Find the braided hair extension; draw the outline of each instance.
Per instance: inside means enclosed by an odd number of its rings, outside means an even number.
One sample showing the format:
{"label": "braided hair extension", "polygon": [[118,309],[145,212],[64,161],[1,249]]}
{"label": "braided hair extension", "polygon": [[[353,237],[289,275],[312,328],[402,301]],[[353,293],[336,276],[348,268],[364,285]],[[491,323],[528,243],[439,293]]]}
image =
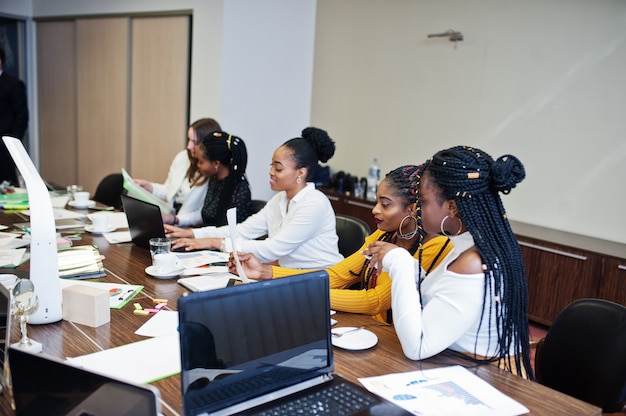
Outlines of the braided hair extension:
{"label": "braided hair extension", "polygon": [[220,131],[214,132],[202,138],[200,148],[207,160],[215,160],[230,168],[230,173],[225,179],[224,188],[219,201],[217,209],[218,213],[225,212],[229,207],[236,187],[242,182],[248,182],[245,174],[248,160],[247,151],[244,141],[240,138]]}
{"label": "braided hair extension", "polygon": [[[529,331],[527,314],[528,306],[528,293],[526,282],[525,269],[520,247],[513,233],[500,197],[498,193],[508,194],[525,176],[524,165],[513,155],[504,155],[494,161],[490,155],[478,149],[464,146],[458,146],[438,152],[426,165],[424,175],[428,175],[440,192],[440,204],[447,200],[454,199],[458,208],[459,216],[472,236],[482,259],[485,278],[485,297],[483,301],[483,309],[489,304],[489,320],[491,320],[492,304],[495,310],[498,344],[498,362],[504,365],[506,369],[527,375],[530,379],[534,379],[530,363]],[[509,354],[512,346],[515,353],[512,358]],[[423,221],[418,211],[418,223]],[[483,314],[479,326],[483,326]]]}
{"label": "braided hair extension", "polygon": [[[419,173],[424,165],[414,166],[416,165],[404,165],[389,172],[383,180],[387,185],[388,189],[397,197],[402,198],[404,208],[416,203],[417,195],[417,186],[419,179]],[[366,259],[360,271],[359,272],[349,271],[354,276],[360,276],[360,289],[370,289],[375,287],[376,283],[375,275],[376,269],[370,266],[370,260]],[[385,232],[379,237],[378,241],[392,242],[397,232]],[[419,238],[409,248],[410,255],[414,255],[417,250]]]}
{"label": "braided hair extension", "polygon": [[[197,139],[197,144],[201,143],[202,138],[216,131],[221,131],[221,127],[215,119],[211,118],[204,118],[197,120],[190,125],[190,128],[193,129]],[[208,178],[200,174],[197,166],[198,160],[188,152],[188,156],[190,164],[188,170],[187,168],[186,176],[191,186],[202,186],[208,179]]]}

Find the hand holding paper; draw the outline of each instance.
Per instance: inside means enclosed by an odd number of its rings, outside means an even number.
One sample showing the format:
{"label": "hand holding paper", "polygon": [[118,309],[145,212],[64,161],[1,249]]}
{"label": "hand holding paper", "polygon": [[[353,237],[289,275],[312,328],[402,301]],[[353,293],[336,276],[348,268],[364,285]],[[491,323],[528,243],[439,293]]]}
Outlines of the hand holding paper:
{"label": "hand holding paper", "polygon": [[233,255],[235,260],[236,269],[241,279],[244,283],[250,283],[241,264],[238,255],[236,243],[237,232],[236,231],[236,208],[232,208],[227,211],[227,219],[229,227],[232,244]]}

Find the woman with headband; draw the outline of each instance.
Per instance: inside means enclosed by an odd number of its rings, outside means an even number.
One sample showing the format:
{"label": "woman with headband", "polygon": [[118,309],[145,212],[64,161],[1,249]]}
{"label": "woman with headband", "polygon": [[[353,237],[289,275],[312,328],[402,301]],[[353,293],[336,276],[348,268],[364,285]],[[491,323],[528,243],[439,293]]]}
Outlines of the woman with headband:
{"label": "woman with headband", "polygon": [[226,214],[227,210],[233,207],[237,207],[237,221],[240,222],[246,219],[252,212],[251,193],[245,173],[247,165],[247,152],[245,144],[242,139],[224,132],[219,131],[208,134],[200,139],[196,154],[198,171],[207,179],[206,192],[202,208],[190,213],[185,212],[184,205],[180,212],[170,221],[163,222],[184,225],[189,223],[189,216],[200,217],[203,225],[220,226],[227,224]]}
{"label": "woman with headband", "polygon": [[[335,144],[325,131],[317,128],[310,127],[302,130],[302,137],[290,139],[275,150],[269,172],[271,189],[277,192],[259,212],[237,226],[238,239],[236,245],[239,251],[252,252],[262,263],[271,263],[293,268],[318,268],[327,267],[338,262],[342,257],[339,253],[334,212],[328,198],[311,183],[307,181],[317,167],[318,161],[326,162],[334,155]],[[232,251],[229,227],[207,227],[192,229],[185,229],[165,225],[166,232],[169,237],[179,238],[172,244],[174,249],[182,248],[186,250],[209,249],[218,249],[222,251]],[[268,237],[260,240],[264,236]]]}

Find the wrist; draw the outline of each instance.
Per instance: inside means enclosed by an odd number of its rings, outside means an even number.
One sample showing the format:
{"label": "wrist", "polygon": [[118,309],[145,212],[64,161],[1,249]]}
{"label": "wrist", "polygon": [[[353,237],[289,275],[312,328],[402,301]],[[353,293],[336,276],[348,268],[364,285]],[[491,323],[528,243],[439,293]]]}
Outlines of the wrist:
{"label": "wrist", "polygon": [[263,276],[264,279],[268,279],[268,280],[273,278],[273,266],[271,265],[264,264],[262,268]]}

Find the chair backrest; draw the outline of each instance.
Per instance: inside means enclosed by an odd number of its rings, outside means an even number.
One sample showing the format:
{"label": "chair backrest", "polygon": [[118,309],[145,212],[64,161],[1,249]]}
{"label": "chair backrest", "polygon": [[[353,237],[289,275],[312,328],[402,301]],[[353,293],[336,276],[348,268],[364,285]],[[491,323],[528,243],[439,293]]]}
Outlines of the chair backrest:
{"label": "chair backrest", "polygon": [[93,198],[96,201],[106,205],[112,206],[116,209],[121,209],[122,207],[121,196],[124,191],[123,184],[123,177],[121,173],[114,173],[108,175],[102,179],[98,185]]}
{"label": "chair backrest", "polygon": [[539,383],[602,408],[605,413],[621,411],[626,405],[626,307],[609,301],[598,299],[581,299],[571,303],[561,311],[548,331],[545,338],[538,343],[535,358],[535,375]]}
{"label": "chair backrest", "polygon": [[358,250],[363,245],[365,238],[371,234],[370,226],[364,221],[358,218],[352,216],[341,214],[336,214],[336,230],[338,237],[338,248],[340,253],[345,257],[349,256]]}
{"label": "chair backrest", "polygon": [[260,211],[265,205],[267,201],[263,200],[253,199],[252,201],[251,199],[252,210],[251,215],[256,213]]}

